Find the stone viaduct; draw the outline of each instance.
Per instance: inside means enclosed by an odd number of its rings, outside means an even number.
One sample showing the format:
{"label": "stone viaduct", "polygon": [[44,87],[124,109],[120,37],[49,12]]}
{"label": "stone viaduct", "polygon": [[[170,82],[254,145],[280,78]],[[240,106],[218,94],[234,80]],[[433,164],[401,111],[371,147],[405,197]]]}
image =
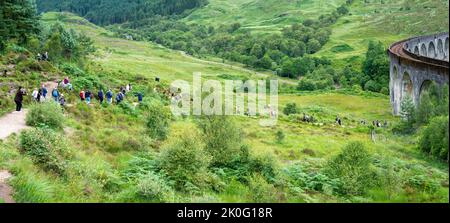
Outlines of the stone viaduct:
{"label": "stone viaduct", "polygon": [[438,34],[411,38],[395,43],[389,47],[388,52],[390,59],[390,100],[393,107],[393,114],[397,116],[400,112],[401,101],[408,96],[413,100],[416,106],[419,105],[421,93],[433,82],[441,86],[449,83],[449,33]]}

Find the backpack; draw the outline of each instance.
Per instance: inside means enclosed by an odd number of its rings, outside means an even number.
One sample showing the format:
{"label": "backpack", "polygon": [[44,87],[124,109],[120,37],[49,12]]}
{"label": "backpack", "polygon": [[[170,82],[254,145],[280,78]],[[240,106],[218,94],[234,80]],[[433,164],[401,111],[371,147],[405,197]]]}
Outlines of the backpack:
{"label": "backpack", "polygon": [[81,91],[80,94],[80,98],[83,99],[85,98],[85,95],[84,91]]}
{"label": "backpack", "polygon": [[54,97],[58,97],[58,91],[57,90],[53,90],[52,94],[53,96]]}

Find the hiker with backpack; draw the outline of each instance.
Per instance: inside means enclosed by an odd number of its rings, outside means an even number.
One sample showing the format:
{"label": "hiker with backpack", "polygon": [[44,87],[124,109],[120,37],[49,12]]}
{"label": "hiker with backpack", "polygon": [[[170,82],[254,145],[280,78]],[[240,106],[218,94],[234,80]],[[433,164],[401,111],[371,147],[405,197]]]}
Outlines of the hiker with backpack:
{"label": "hiker with backpack", "polygon": [[59,102],[58,101],[60,94],[57,88],[54,88],[52,92],[52,96],[55,102]]}
{"label": "hiker with backpack", "polygon": [[113,94],[110,88],[106,94],[107,102],[109,104],[113,103],[112,102]]}

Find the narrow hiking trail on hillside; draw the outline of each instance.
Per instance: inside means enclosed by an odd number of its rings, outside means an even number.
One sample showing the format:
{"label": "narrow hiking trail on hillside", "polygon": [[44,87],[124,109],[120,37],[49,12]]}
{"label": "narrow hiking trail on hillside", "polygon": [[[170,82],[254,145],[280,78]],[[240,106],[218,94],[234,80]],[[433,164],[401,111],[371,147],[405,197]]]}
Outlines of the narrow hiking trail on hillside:
{"label": "narrow hiking trail on hillside", "polygon": [[12,187],[7,184],[7,180],[12,176],[9,172],[4,170],[0,170],[0,203],[4,202],[5,203],[15,203],[15,202],[12,197],[13,191]]}
{"label": "narrow hiking trail on hillside", "polygon": [[[4,140],[13,134],[18,134],[22,131],[31,127],[26,125],[26,118],[28,111],[27,109],[23,109],[19,112],[16,111],[9,113],[2,117],[0,117],[0,140]],[[13,176],[9,171],[0,169],[0,202],[11,203],[15,203],[12,197],[13,191],[13,187],[9,186],[7,181]],[[57,82],[46,82],[44,84],[46,88],[50,90],[58,86]]]}
{"label": "narrow hiking trail on hillside", "polygon": [[23,109],[22,111],[18,112],[15,111],[8,114],[0,118],[0,139],[5,139],[9,136],[14,133],[16,133],[16,134],[25,129],[28,128],[25,123],[25,121],[26,115],[28,111],[27,109]]}
{"label": "narrow hiking trail on hillside", "polygon": [[[27,109],[24,109],[20,112],[13,112],[6,115],[0,118],[0,140],[6,139],[6,138],[15,133],[17,134],[26,129],[29,128],[26,124],[26,115],[28,111]],[[8,184],[7,180],[13,176],[9,171],[0,169],[0,202],[11,203],[15,203],[12,197],[13,191],[12,187]]]}
{"label": "narrow hiking trail on hillside", "polygon": [[[26,113],[27,115],[28,110],[24,109],[20,112],[13,112],[6,115],[0,118],[0,140],[6,139],[8,137],[12,134],[16,133],[17,134],[23,130],[28,128],[25,123]],[[13,191],[12,187],[8,184],[7,180],[13,176],[9,171],[0,169],[0,202],[11,203],[15,203],[12,197]]]}

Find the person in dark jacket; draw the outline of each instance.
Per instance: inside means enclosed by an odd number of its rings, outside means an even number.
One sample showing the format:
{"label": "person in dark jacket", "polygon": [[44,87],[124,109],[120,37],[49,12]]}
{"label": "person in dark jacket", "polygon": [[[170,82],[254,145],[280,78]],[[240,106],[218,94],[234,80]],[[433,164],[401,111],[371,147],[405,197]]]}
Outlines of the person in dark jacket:
{"label": "person in dark jacket", "polygon": [[89,104],[91,103],[91,98],[92,94],[88,89],[85,93],[85,95],[86,103]]}
{"label": "person in dark jacket", "polygon": [[123,99],[122,92],[118,92],[120,93],[117,93],[116,98],[116,104],[119,104]]}
{"label": "person in dark jacket", "polygon": [[43,97],[42,94],[43,96],[43,91],[44,90],[40,89],[39,88],[37,98],[37,102],[41,102]]}
{"label": "person in dark jacket", "polygon": [[137,95],[139,103],[142,103],[143,99],[143,94],[139,92],[138,94],[137,92]]}
{"label": "person in dark jacket", "polygon": [[113,103],[112,102],[113,94],[110,88],[106,94],[107,102],[109,104]]}
{"label": "person in dark jacket", "polygon": [[104,100],[104,93],[102,89],[100,89],[98,93],[98,97],[100,102],[100,104],[102,104]]}
{"label": "person in dark jacket", "polygon": [[46,89],[45,85],[42,85],[42,89],[41,87],[42,92],[42,96],[45,101],[48,92],[47,87]]}
{"label": "person in dark jacket", "polygon": [[19,88],[15,96],[15,99],[14,100],[16,104],[16,111],[19,112],[20,112],[22,108],[23,96],[26,95],[25,91],[21,88],[23,87],[19,87]]}

